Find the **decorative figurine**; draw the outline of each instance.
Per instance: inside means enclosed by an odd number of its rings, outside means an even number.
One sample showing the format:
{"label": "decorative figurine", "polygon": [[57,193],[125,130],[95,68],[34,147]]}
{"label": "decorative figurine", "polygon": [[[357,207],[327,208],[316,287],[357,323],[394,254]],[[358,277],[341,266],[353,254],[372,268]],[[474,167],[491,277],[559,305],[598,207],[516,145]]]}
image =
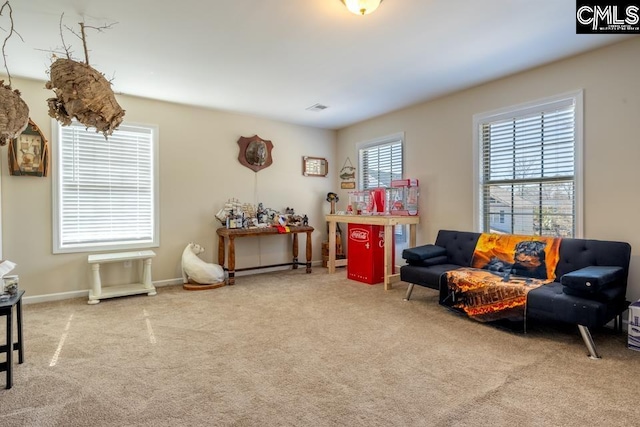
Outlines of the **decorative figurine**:
{"label": "decorative figurine", "polygon": [[190,242],[183,251],[181,267],[182,267],[182,277],[185,284],[189,283],[189,279],[200,284],[212,284],[224,281],[224,270],[220,265],[208,263],[199,258],[198,255],[206,250],[198,244]]}

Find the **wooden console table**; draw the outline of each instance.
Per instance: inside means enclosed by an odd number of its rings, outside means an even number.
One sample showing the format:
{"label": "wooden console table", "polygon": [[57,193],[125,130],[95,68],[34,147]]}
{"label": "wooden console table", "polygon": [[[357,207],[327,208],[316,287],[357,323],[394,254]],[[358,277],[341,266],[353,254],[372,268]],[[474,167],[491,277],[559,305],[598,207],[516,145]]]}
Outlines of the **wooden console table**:
{"label": "wooden console table", "polygon": [[384,257],[385,261],[384,270],[384,289],[388,290],[392,288],[392,283],[399,280],[399,274],[392,274],[393,270],[392,249],[390,242],[393,242],[393,230],[396,225],[410,225],[409,240],[409,247],[415,247],[416,243],[416,226],[419,222],[419,216],[371,215],[342,215],[330,214],[325,217],[329,225],[329,248],[328,273],[334,273],[336,264],[345,265],[348,260],[340,260],[336,263],[336,246],[335,242],[336,238],[336,225],[338,222],[343,223],[347,223],[384,226]]}
{"label": "wooden console table", "polygon": [[[291,265],[293,269],[297,269],[299,265],[306,265],[306,273],[311,273],[312,247],[311,235],[314,230],[312,226],[289,226],[289,233],[279,233],[277,227],[256,228],[242,229],[229,229],[224,227],[218,228],[216,232],[218,236],[218,264],[228,271],[228,285],[235,285],[235,272],[255,269],[275,267]],[[257,237],[266,235],[293,235],[293,240],[292,251],[293,259],[291,263],[287,263],[235,269],[235,238],[244,237]],[[306,263],[298,262],[298,233],[306,233]],[[228,252],[227,259],[228,264],[225,267],[225,252]],[[229,241],[225,246],[225,240]],[[228,250],[225,249],[228,245]]]}

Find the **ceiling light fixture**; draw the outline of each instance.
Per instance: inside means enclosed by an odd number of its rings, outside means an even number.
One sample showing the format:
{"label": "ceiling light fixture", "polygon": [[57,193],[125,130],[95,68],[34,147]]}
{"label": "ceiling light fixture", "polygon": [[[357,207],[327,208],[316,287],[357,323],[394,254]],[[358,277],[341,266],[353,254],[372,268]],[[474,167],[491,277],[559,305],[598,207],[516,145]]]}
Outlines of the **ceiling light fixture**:
{"label": "ceiling light fixture", "polygon": [[341,0],[348,10],[353,13],[358,15],[362,15],[369,14],[376,10],[382,1],[383,0]]}

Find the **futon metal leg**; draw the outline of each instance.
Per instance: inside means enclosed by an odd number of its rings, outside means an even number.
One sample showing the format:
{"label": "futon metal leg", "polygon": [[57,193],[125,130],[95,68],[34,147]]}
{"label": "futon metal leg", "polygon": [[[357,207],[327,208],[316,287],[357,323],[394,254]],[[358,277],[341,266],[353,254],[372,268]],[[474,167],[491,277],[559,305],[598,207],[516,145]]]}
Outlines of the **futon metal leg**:
{"label": "futon metal leg", "polygon": [[578,325],[578,327],[584,342],[589,352],[589,357],[592,359],[598,359],[602,358],[598,355],[592,337],[588,328],[582,325]]}
{"label": "futon metal leg", "polygon": [[619,314],[615,317],[614,326],[616,332],[622,332],[622,316],[623,315]]}
{"label": "futon metal leg", "polygon": [[409,301],[414,285],[413,283],[409,283],[406,294],[405,293],[404,301]]}

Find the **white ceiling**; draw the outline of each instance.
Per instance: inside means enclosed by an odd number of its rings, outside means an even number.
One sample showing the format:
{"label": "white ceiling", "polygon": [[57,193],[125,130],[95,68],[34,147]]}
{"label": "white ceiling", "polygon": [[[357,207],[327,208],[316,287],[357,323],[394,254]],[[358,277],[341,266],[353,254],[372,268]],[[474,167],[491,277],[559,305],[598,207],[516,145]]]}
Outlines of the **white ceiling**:
{"label": "white ceiling", "polygon": [[[575,0],[384,0],[377,12],[363,17],[354,15],[336,0],[12,0],[14,27],[25,41],[14,36],[8,40],[6,51],[9,71],[15,76],[46,80],[52,51],[61,50],[60,17],[64,13],[63,23],[78,32],[80,20],[93,27],[117,22],[111,29],[101,32],[88,30],[89,62],[113,81],[115,92],[254,115],[286,122],[323,128],[336,129],[397,109],[621,40],[623,35],[575,35]],[[63,30],[65,42],[72,45],[74,59],[84,59],[81,41],[68,30]],[[327,105],[328,109],[318,112],[304,110],[315,103]],[[3,13],[0,22],[1,29],[9,30],[8,13]]]}

